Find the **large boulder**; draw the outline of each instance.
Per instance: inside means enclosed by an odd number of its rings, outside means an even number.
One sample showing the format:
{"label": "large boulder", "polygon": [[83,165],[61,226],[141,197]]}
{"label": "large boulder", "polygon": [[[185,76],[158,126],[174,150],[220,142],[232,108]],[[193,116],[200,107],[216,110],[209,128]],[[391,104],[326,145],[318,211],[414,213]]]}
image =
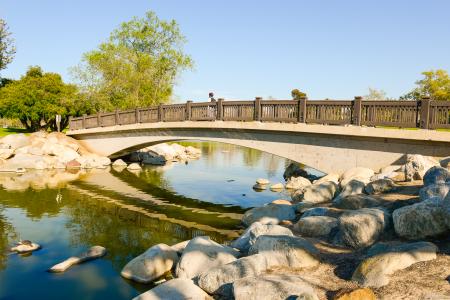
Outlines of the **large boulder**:
{"label": "large boulder", "polygon": [[397,209],[393,213],[393,221],[395,232],[400,236],[409,239],[421,239],[429,237],[433,237],[443,235],[450,231],[450,192],[445,199],[438,197],[433,197],[418,203]]}
{"label": "large boulder", "polygon": [[383,178],[385,179],[380,179],[373,181],[372,181],[366,185],[364,191],[368,194],[376,194],[389,192],[395,189],[395,185],[393,181],[392,180],[388,178]]}
{"label": "large boulder", "polygon": [[337,219],[332,217],[324,216],[311,216],[309,217],[303,217],[294,225],[294,229],[299,232],[303,236],[317,237],[324,236],[328,236],[333,229],[337,227],[338,223]]}
{"label": "large boulder", "polygon": [[273,300],[300,299],[317,300],[319,299],[311,285],[299,276],[293,275],[262,275],[257,277],[247,277],[235,281],[232,286],[234,299],[239,300],[252,300],[269,299]]}
{"label": "large boulder", "polygon": [[179,278],[187,278],[191,279],[202,273],[210,268],[223,265],[233,261],[240,255],[240,253],[229,247],[221,245],[213,241],[208,236],[199,236],[201,237],[196,237],[189,241],[189,242],[184,250],[176,268],[176,276]]}
{"label": "large boulder", "polygon": [[342,289],[333,297],[333,300],[377,300],[376,296],[372,290],[368,288],[359,288],[354,290]]}
{"label": "large boulder", "polygon": [[178,261],[178,256],[176,250],[165,244],[159,244],[150,248],[142,254],[138,256],[125,265],[120,274],[125,278],[142,283],[149,283],[169,272]]}
{"label": "large boulder", "polygon": [[121,159],[116,159],[112,164],[112,166],[124,167],[128,166],[126,165],[128,164]]}
{"label": "large boulder", "polygon": [[24,134],[20,133],[21,134],[14,134],[8,135],[0,139],[0,148],[7,149],[17,149],[26,146],[30,144],[30,138]]}
{"label": "large boulder", "polygon": [[340,199],[344,198],[351,195],[361,194],[364,193],[365,183],[359,180],[351,180],[345,185],[344,185],[342,190],[339,194],[333,201],[335,202],[340,201]]}
{"label": "large boulder", "polygon": [[341,209],[347,209],[352,210],[371,207],[376,207],[381,205],[380,201],[377,199],[371,196],[363,194],[355,194],[357,195],[352,195],[344,197],[338,197],[334,200],[333,201],[333,207],[335,207]]}
{"label": "large boulder", "polygon": [[319,252],[313,244],[304,238],[282,235],[284,236],[265,236],[263,235],[258,237],[250,249],[249,254],[265,253],[269,255],[273,254],[276,255],[281,255],[288,258],[290,267],[299,268],[304,268],[317,266],[320,263],[319,258]]}
{"label": "large boulder", "polygon": [[247,253],[249,249],[255,242],[257,238],[261,235],[283,235],[294,236],[290,229],[279,225],[269,224],[263,224],[259,222],[254,222],[248,227],[240,237],[232,242],[231,246],[239,250],[244,253]]}
{"label": "large boulder", "polygon": [[375,245],[368,251],[369,257],[363,260],[359,265],[353,274],[352,279],[353,280],[364,286],[374,287],[378,288],[387,285],[389,282],[389,276],[396,272],[396,271],[404,269],[418,262],[432,260],[436,258],[436,253],[438,249],[434,244],[427,242],[416,242],[397,245],[393,245],[379,244]]}
{"label": "large boulder", "polygon": [[331,207],[314,207],[305,210],[302,215],[302,219],[303,217],[320,216],[326,216],[330,217],[337,218],[345,211],[343,210]]}
{"label": "large boulder", "polygon": [[293,194],[292,199],[297,202],[301,202],[313,204],[325,203],[331,201],[335,195],[338,190],[338,186],[336,183],[329,181],[323,183],[311,185],[307,187],[302,190],[298,190]]}
{"label": "large boulder", "polygon": [[340,183],[342,187],[345,187],[349,182],[353,180],[360,181],[366,184],[366,183],[370,182],[370,178],[374,175],[374,171],[370,169],[361,167],[355,167],[348,170],[341,175],[340,179]]}
{"label": "large boulder", "polygon": [[[211,294],[217,294],[229,299],[232,292],[231,287],[231,283],[241,278],[255,276],[259,275],[274,267],[297,268],[316,266],[320,263],[315,258],[317,251],[313,246],[303,239],[293,237],[289,240],[284,239],[284,236],[260,236],[261,242],[259,242],[257,247],[253,248],[253,251],[260,251],[260,253],[241,258],[222,266],[210,268],[198,277],[198,283],[201,288]],[[295,239],[301,239],[296,242]]]}
{"label": "large boulder", "polygon": [[450,182],[445,182],[447,183],[440,183],[427,185],[420,189],[419,194],[421,201],[426,200],[434,197],[438,197],[442,199],[446,197],[450,190]]}
{"label": "large boulder", "polygon": [[314,181],[313,184],[317,185],[318,184],[324,183],[329,181],[333,182],[337,184],[339,184],[340,175],[336,173],[331,173],[321,177],[321,178]]}
{"label": "large boulder", "polygon": [[301,177],[291,177],[287,182],[285,187],[287,188],[285,189],[296,189],[294,190],[302,189],[310,185],[311,185],[311,183],[307,178]]}
{"label": "large boulder", "polygon": [[246,226],[248,226],[255,222],[259,222],[263,224],[277,224],[284,220],[294,220],[296,216],[295,213],[295,207],[291,205],[275,204],[270,203],[264,206],[260,207],[253,208],[245,212],[242,221]]}
{"label": "large boulder", "polygon": [[286,180],[290,179],[292,177],[308,177],[308,173],[304,170],[304,168],[301,164],[295,163],[290,163],[288,167],[285,170],[283,174],[283,178]]}
{"label": "large boulder", "polygon": [[184,300],[191,299],[212,300],[212,298],[200,288],[194,284],[192,280],[188,279],[176,278],[178,279],[173,279],[166,282],[157,286],[150,290],[132,299],[135,300]]}
{"label": "large boulder", "polygon": [[445,168],[450,171],[450,156],[444,158],[439,161],[441,167]]}
{"label": "large boulder", "polygon": [[419,180],[423,179],[424,176],[427,171],[434,166],[438,166],[439,162],[432,158],[416,154],[409,154],[406,156],[405,173],[405,177],[406,181]]}
{"label": "large boulder", "polygon": [[388,212],[381,208],[364,208],[360,209],[347,211],[340,216],[338,224],[338,231],[334,239],[335,243],[357,249],[370,246],[378,240],[390,224],[390,216]]}
{"label": "large boulder", "polygon": [[445,168],[438,166],[433,166],[426,172],[423,178],[424,187],[425,186],[436,184],[442,184],[448,182],[450,182],[450,172]]}

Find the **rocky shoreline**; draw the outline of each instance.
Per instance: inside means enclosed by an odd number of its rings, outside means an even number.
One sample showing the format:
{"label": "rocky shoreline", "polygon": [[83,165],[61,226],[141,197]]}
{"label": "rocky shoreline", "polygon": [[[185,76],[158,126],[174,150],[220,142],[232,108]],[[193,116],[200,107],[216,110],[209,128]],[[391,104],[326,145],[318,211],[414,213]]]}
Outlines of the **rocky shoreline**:
{"label": "rocky shoreline", "polygon": [[[450,193],[449,157],[439,161],[418,155],[408,155],[406,165],[385,167],[377,173],[367,168],[353,168],[342,174],[329,174],[313,182],[297,174],[302,173],[291,166],[285,172],[286,184],[279,187],[291,190],[292,199],[280,199],[264,206],[251,209],[244,214],[242,222],[246,229],[239,238],[226,245],[218,244],[205,235],[173,246],[163,244],[155,245],[128,263],[121,272],[123,277],[140,282],[149,283],[168,276],[173,278],[140,295],[136,299],[171,299],[287,299],[291,297],[304,299],[450,299]],[[270,184],[267,180],[257,179],[257,188],[263,188]]]}

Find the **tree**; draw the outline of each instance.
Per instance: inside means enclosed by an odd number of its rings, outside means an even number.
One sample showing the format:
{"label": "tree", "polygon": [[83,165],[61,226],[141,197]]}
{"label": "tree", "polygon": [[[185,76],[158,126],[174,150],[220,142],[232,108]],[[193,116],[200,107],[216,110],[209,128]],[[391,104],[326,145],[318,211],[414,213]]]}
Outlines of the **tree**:
{"label": "tree", "polygon": [[372,88],[369,87],[369,93],[362,98],[365,100],[389,100],[389,98],[387,98],[387,95],[385,91]]}
{"label": "tree", "polygon": [[294,89],[291,91],[291,95],[294,100],[301,100],[299,99],[307,97],[307,94],[303,92],[302,92],[298,89]]}
{"label": "tree", "polygon": [[0,19],[0,71],[6,68],[7,65],[13,60],[16,50],[14,45],[14,41],[11,37],[11,32],[10,34],[9,29],[6,23],[3,19]]}
{"label": "tree", "polygon": [[420,100],[423,96],[429,97],[434,100],[450,101],[450,77],[447,71],[440,69],[435,71],[433,70],[422,72],[425,77],[420,80],[416,81],[417,87],[408,93],[400,97],[400,99],[405,100]]}
{"label": "tree", "polygon": [[103,109],[110,110],[116,108],[126,109],[127,108],[144,107],[168,102],[172,94],[173,86],[177,77],[181,71],[192,67],[192,59],[184,53],[182,48],[185,43],[185,38],[181,33],[177,23],[173,20],[167,21],[160,20],[154,12],[147,12],[144,18],[134,18],[130,21],[122,23],[120,27],[112,32],[108,41],[101,44],[98,49],[84,54],[82,64],[72,71],[81,84],[83,92],[89,94],[92,99],[96,99],[97,105]]}
{"label": "tree", "polygon": [[18,119],[29,131],[37,131],[43,129],[49,129],[56,130],[56,125],[55,118],[56,114],[61,114],[61,128],[65,128],[68,124],[69,115],[78,116],[84,113],[88,113],[92,110],[89,106],[83,99],[77,96],[77,89],[75,85],[65,84],[59,74],[53,73],[44,73],[40,67],[30,67],[25,76],[18,80],[12,82],[0,89],[0,116],[13,119]]}

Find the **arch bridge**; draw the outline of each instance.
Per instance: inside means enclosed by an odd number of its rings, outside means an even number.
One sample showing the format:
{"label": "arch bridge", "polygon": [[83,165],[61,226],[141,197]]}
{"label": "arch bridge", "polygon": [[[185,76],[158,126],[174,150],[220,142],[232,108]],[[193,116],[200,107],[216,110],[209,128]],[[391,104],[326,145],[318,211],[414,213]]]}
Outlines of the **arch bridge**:
{"label": "arch bridge", "polygon": [[[220,99],[216,102],[163,105],[155,107],[100,114],[71,119],[68,135],[79,140],[88,149],[99,154],[115,158],[150,145],[166,142],[185,140],[197,140],[227,143],[257,149],[303,163],[326,173],[341,172],[351,167],[362,166],[376,170],[387,165],[404,163],[405,154],[419,154],[437,157],[450,156],[450,131],[431,130],[431,128],[450,128],[450,102],[425,100],[417,102],[413,101],[364,101],[360,98],[350,101],[313,101],[307,100],[265,101],[257,97],[255,101],[224,101]],[[390,128],[378,128],[374,126],[407,127],[414,130]]]}

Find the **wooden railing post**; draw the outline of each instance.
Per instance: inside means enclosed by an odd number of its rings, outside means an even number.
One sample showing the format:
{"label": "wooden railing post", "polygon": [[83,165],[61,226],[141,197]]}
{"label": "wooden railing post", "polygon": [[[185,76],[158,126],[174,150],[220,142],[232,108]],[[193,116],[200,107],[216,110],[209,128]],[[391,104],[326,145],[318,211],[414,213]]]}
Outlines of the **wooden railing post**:
{"label": "wooden railing post", "polygon": [[428,129],[430,124],[430,101],[431,103],[430,97],[423,97],[420,102],[420,128],[424,129]]}
{"label": "wooden railing post", "polygon": [[70,115],[68,121],[69,127],[68,125],[69,129],[69,130],[73,130],[73,119],[72,121],[73,117],[71,116]]}
{"label": "wooden railing post", "polygon": [[299,101],[298,102],[298,122],[301,123],[306,123],[307,102],[307,97],[301,97]]}
{"label": "wooden railing post", "polygon": [[185,120],[189,121],[190,119],[191,121],[192,111],[192,107],[191,105],[193,101],[189,100],[186,103],[186,109]]}
{"label": "wooden railing post", "polygon": [[120,118],[119,111],[120,110],[116,109],[116,120],[115,118],[116,124],[114,125],[120,125]]}
{"label": "wooden railing post", "polygon": [[140,110],[139,108],[135,108],[135,119],[136,123],[141,123],[140,116]]}
{"label": "wooden railing post", "polygon": [[102,121],[101,114],[99,111],[97,114],[97,125],[98,127],[102,127]]}
{"label": "wooden railing post", "polygon": [[86,129],[86,120],[87,114],[83,114],[82,119],[83,117],[82,122],[82,129]]}
{"label": "wooden railing post", "polygon": [[261,103],[262,97],[255,97],[254,105],[254,120],[259,122],[260,120],[261,122]]}
{"label": "wooden railing post", "polygon": [[359,126],[361,126],[361,122],[362,106],[362,97],[360,96],[356,96],[355,98],[354,96],[353,107],[352,120],[352,124]]}
{"label": "wooden railing post", "polygon": [[162,104],[159,104],[158,109],[158,121],[160,122],[164,121],[163,108]]}
{"label": "wooden railing post", "polygon": [[219,120],[223,120],[223,103],[224,99],[223,98],[219,98],[217,102],[216,103],[217,107],[216,111],[217,111],[216,115],[216,119]]}

